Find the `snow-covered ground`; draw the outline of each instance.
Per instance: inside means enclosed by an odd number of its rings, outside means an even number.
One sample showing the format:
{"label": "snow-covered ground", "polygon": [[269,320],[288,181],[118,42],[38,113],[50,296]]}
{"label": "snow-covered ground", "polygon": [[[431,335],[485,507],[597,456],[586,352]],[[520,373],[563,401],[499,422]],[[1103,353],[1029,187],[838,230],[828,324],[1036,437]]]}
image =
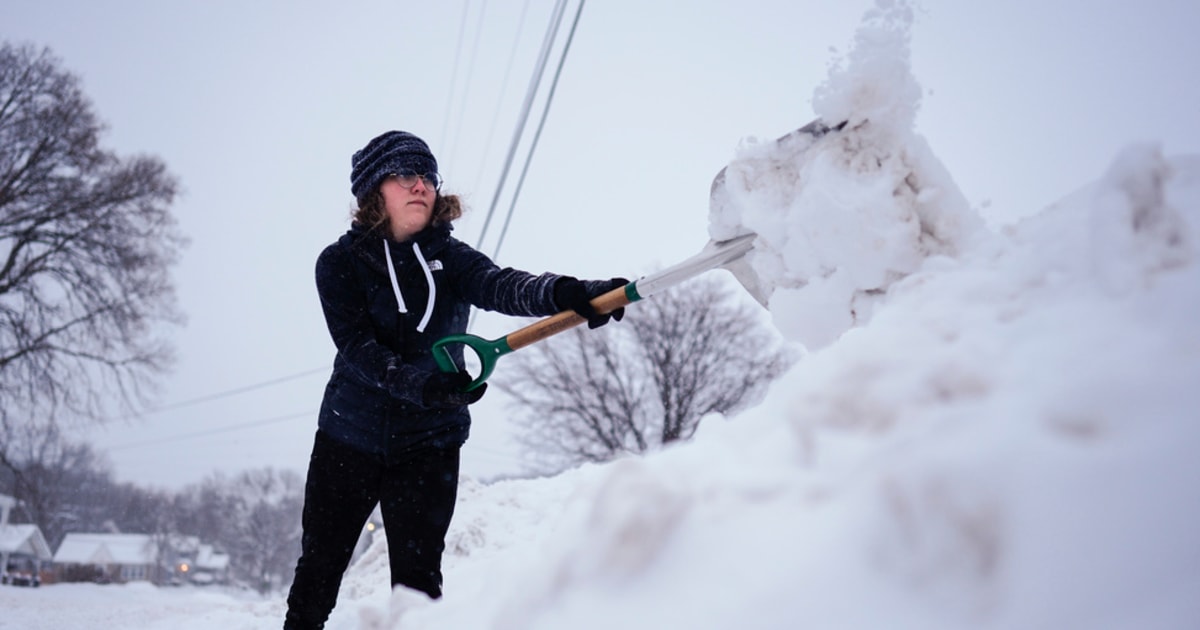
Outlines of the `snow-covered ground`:
{"label": "snow-covered ground", "polygon": [[[748,140],[730,163],[726,202],[709,217],[714,238],[752,229],[761,236],[749,261],[773,294],[770,315],[782,334],[810,350],[756,408],[734,419],[708,418],[693,443],[654,455],[581,468],[549,479],[464,484],[445,559],[446,596],[437,603],[407,591],[389,593],[385,543],[378,541],[350,570],[328,628],[537,630],[637,628],[742,629],[838,628],[1181,629],[1200,628],[1200,209],[1200,156],[1164,156],[1156,145],[1129,146],[1094,182],[1019,224],[989,231],[913,124],[921,92],[908,66],[909,10],[904,3],[881,2],[859,31],[856,44],[814,95],[814,110],[825,121],[848,120],[847,130],[804,146]],[[0,628],[134,627],[179,630],[272,628],[281,625],[283,603],[201,590],[127,586],[51,585],[36,589],[0,588]]]}

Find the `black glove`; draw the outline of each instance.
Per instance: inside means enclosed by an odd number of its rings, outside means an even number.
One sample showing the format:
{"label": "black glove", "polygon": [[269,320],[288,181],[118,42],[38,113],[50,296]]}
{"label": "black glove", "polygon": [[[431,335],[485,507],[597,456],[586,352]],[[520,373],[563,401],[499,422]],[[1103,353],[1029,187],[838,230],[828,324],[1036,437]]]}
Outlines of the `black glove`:
{"label": "black glove", "polygon": [[556,282],[554,289],[554,300],[559,309],[564,310],[570,309],[588,320],[588,328],[594,329],[604,325],[611,319],[619,321],[623,318],[625,308],[618,308],[607,314],[599,314],[591,304],[591,299],[617,288],[625,286],[629,281],[623,278],[615,278],[608,280],[584,282],[570,276],[564,276]]}
{"label": "black glove", "polygon": [[422,392],[424,406],[432,408],[451,408],[475,403],[483,396],[487,388],[486,382],[470,392],[463,391],[473,380],[467,372],[439,372],[431,373]]}

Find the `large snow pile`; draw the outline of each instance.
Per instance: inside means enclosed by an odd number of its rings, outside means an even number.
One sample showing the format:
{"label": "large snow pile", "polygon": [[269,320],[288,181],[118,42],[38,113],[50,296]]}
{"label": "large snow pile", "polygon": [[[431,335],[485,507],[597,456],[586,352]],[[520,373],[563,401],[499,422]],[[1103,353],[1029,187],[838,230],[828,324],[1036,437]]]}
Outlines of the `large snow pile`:
{"label": "large snow pile", "polygon": [[[803,143],[745,142],[728,167],[727,200],[710,217],[714,238],[751,230],[760,235],[749,262],[772,294],[770,311],[781,332],[810,351],[755,409],[735,419],[707,418],[693,443],[655,455],[575,470],[551,479],[463,485],[446,553],[446,596],[437,603],[403,589],[391,594],[382,536],[348,573],[329,628],[553,630],[632,628],[746,629],[835,628],[1185,629],[1200,625],[1200,297],[1200,156],[1166,157],[1154,146],[1131,146],[1094,182],[1036,216],[995,234],[987,230],[913,125],[921,94],[908,65],[909,7],[881,0],[859,33],[855,46],[814,96],[816,112],[825,121],[849,121],[843,131]],[[283,607],[230,603],[204,620],[231,628],[274,627]]]}

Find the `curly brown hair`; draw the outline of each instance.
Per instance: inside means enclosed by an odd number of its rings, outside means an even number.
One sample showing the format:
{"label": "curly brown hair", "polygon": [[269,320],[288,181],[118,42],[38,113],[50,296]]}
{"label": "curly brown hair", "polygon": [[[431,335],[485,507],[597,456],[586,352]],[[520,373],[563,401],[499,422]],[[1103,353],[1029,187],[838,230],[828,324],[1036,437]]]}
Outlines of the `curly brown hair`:
{"label": "curly brown hair", "polygon": [[[366,227],[369,231],[384,230],[389,229],[389,221],[383,196],[381,191],[377,190],[367,196],[362,204],[357,208],[352,209],[352,225]],[[463,213],[462,201],[458,195],[442,195],[440,193],[436,196],[431,216],[431,225],[439,225],[451,222],[461,217]]]}

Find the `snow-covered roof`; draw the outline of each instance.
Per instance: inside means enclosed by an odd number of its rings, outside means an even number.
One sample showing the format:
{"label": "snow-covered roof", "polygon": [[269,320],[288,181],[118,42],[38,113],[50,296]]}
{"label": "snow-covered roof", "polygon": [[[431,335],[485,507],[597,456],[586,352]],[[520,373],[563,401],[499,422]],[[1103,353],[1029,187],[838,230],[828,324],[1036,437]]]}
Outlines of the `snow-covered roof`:
{"label": "snow-covered roof", "polygon": [[230,558],[228,554],[216,552],[211,545],[200,545],[195,564],[198,569],[214,571],[222,571],[228,568]]}
{"label": "snow-covered roof", "polygon": [[23,554],[33,556],[41,560],[49,560],[53,556],[43,535],[38,527],[32,524],[20,524],[0,526],[0,552],[14,554]]}
{"label": "snow-covered roof", "polygon": [[142,534],[111,534],[71,533],[66,536],[53,558],[55,563],[68,564],[95,564],[144,565],[157,563],[158,549],[150,535]]}

